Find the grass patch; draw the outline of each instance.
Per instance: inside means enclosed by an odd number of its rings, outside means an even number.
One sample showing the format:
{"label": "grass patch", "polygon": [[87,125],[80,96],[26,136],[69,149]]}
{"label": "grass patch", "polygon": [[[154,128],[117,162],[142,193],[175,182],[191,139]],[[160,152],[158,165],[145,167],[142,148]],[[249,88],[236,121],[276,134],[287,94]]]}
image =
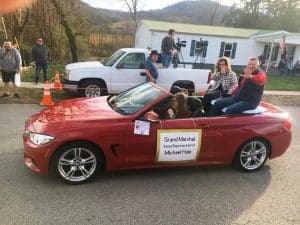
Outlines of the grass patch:
{"label": "grass patch", "polygon": [[[268,81],[266,85],[266,90],[291,91],[300,91],[300,76],[290,75],[289,76],[285,75],[272,74],[268,74]],[[43,94],[43,89],[39,89],[19,88],[20,99],[15,99],[12,95],[7,98],[0,98],[0,104],[15,103],[31,103],[38,104],[41,102]],[[272,96],[268,95],[263,97],[264,101],[277,105],[300,106],[300,96]],[[75,94],[68,94],[63,91],[59,91],[51,90],[51,94],[53,102],[58,102],[64,100],[79,97]],[[35,70],[31,68],[23,71],[22,77],[22,81],[27,82],[34,82],[34,78]],[[59,64],[57,65],[49,65],[49,79],[53,78],[55,74],[55,71],[59,71],[59,73],[62,73],[64,67]],[[3,87],[0,87],[0,95],[4,94],[3,93]],[[41,73],[41,80],[43,80],[43,76]]]}
{"label": "grass patch", "polygon": [[[35,68],[27,68],[29,69],[24,69],[22,75],[22,82],[34,82],[35,80]],[[57,65],[49,65],[48,68],[48,78],[51,79],[55,76],[55,72],[58,71],[61,75],[63,72],[64,66],[60,64],[55,64]],[[41,70],[40,77],[40,81],[43,81],[44,76],[42,71]]]}
{"label": "grass patch", "polygon": [[[25,88],[19,88],[19,94],[21,98],[20,99],[14,98],[12,92],[10,97],[6,98],[0,98],[0,104],[39,104],[42,100],[43,93],[43,89],[39,89],[37,88],[33,89]],[[268,95],[264,95],[263,97],[263,101],[276,105],[289,106],[296,106],[300,107],[300,96],[290,96]],[[51,93],[52,101],[56,102],[60,102],[60,101],[79,97],[77,94],[73,93],[66,93],[63,91],[58,91],[51,89]],[[3,87],[0,87],[0,92],[2,96],[3,93]]]}
{"label": "grass patch", "polygon": [[265,89],[268,90],[287,91],[300,91],[300,76],[290,75],[284,75],[272,74],[268,74],[268,80]]}
{"label": "grass patch", "polygon": [[[292,75],[291,75],[290,75],[268,74],[268,80],[265,89],[268,90],[289,91],[300,91],[300,76]],[[34,82],[35,70],[34,68],[30,68],[28,69],[23,71],[22,77],[22,81],[25,82]],[[58,65],[49,65],[48,72],[49,79],[52,79],[54,76],[56,71],[58,71],[61,75],[63,72],[64,66],[60,64],[56,64]],[[41,81],[43,81],[43,75],[41,71],[40,80]]]}
{"label": "grass patch", "polygon": [[[28,88],[19,88],[18,92],[20,96],[20,99],[15,98],[11,92],[10,97],[4,98],[0,98],[0,104],[38,104],[42,101],[43,95],[43,89],[36,88],[32,89]],[[64,100],[79,97],[76,95],[72,95],[68,94],[63,91],[58,91],[51,89],[51,93],[52,101],[57,102]],[[3,94],[3,87],[0,87],[1,95]]]}

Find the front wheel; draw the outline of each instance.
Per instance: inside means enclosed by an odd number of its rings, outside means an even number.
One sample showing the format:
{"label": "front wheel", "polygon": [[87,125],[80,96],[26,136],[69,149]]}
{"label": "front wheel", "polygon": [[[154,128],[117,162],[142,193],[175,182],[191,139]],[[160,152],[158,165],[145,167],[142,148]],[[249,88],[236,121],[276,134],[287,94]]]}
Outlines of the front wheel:
{"label": "front wheel", "polygon": [[233,162],[234,166],[243,171],[248,172],[255,171],[261,168],[265,163],[268,157],[270,152],[270,148],[266,141],[259,139],[251,139],[242,145],[235,155]]}
{"label": "front wheel", "polygon": [[103,157],[99,154],[99,150],[92,145],[87,143],[82,142],[74,142],[76,143],[71,143],[64,146],[60,148],[54,156],[53,160],[53,164],[54,168],[53,169],[56,175],[63,181],[67,183],[73,184],[77,184],[84,183],[94,178],[98,170],[104,166],[104,162]]}
{"label": "front wheel", "polygon": [[107,89],[104,83],[101,81],[94,79],[89,79],[82,81],[82,82],[79,87],[79,94],[83,97],[98,97],[100,96],[107,95]]}

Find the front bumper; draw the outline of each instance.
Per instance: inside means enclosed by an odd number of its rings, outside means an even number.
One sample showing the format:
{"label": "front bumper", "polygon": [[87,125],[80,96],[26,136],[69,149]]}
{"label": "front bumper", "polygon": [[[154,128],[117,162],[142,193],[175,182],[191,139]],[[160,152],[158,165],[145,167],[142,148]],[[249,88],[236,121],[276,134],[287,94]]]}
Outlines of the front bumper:
{"label": "front bumper", "polygon": [[64,79],[61,80],[61,81],[63,89],[66,91],[77,91],[78,85],[78,81],[72,81]]}
{"label": "front bumper", "polygon": [[30,142],[28,135],[24,133],[23,135],[24,155],[24,162],[27,167],[31,170],[37,173],[44,174],[42,175],[47,175],[49,171],[50,162],[52,154],[53,154],[54,150],[58,148],[59,144],[54,140],[46,144],[38,146]]}

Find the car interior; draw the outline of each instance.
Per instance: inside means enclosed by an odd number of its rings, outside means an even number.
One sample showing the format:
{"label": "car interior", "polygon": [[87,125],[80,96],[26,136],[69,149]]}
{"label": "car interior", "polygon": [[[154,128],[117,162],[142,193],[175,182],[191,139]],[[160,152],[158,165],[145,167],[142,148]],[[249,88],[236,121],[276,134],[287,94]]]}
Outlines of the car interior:
{"label": "car interior", "polygon": [[[202,117],[204,116],[204,112],[201,96],[188,96],[187,102],[189,111],[190,111],[191,115],[191,117]],[[161,102],[153,108],[153,111],[158,114],[160,119],[166,119],[168,118],[167,113],[167,109],[169,108],[171,99],[172,99],[172,96],[170,96],[170,97],[162,102]],[[179,86],[173,86],[170,92],[174,95],[177,93],[182,92],[188,94],[188,92],[186,89],[178,87]]]}

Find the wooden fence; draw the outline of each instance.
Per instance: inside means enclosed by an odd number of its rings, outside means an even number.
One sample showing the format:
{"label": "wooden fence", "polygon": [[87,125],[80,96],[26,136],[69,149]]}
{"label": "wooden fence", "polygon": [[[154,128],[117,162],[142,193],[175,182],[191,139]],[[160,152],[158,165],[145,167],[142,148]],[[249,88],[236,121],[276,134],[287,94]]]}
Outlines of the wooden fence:
{"label": "wooden fence", "polygon": [[105,57],[109,56],[115,51],[120,48],[133,47],[134,39],[133,41],[133,36],[128,34],[104,34],[92,33],[94,34],[90,34],[89,41],[89,47],[91,55],[96,56]]}

